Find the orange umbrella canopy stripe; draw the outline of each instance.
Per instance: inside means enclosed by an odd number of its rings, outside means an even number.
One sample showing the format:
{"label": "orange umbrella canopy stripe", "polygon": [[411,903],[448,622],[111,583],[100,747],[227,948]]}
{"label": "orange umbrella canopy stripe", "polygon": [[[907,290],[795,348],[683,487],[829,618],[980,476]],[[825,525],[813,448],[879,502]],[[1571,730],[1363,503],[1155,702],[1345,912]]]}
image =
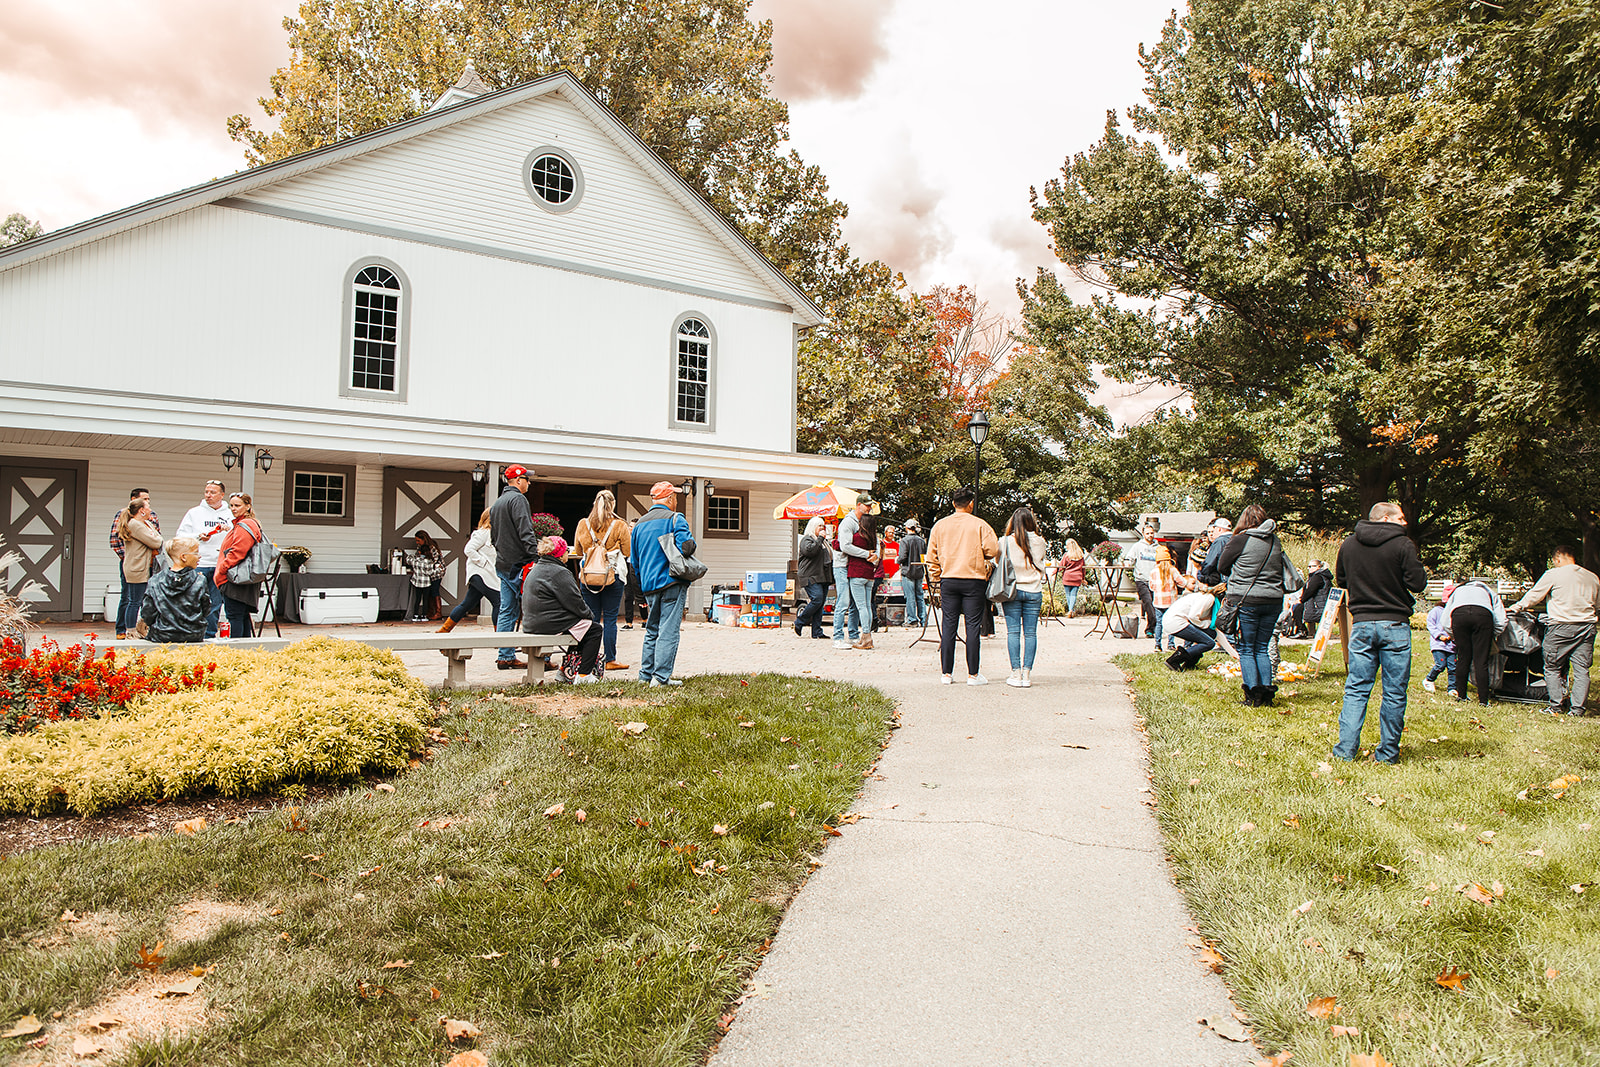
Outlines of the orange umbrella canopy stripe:
{"label": "orange umbrella canopy stripe", "polygon": [[[854,507],[859,494],[849,488],[837,486],[831,480],[818,483],[789,498],[774,509],[774,520],[801,520],[817,517],[833,519],[840,518]],[[870,510],[875,514],[880,510],[875,502]]]}

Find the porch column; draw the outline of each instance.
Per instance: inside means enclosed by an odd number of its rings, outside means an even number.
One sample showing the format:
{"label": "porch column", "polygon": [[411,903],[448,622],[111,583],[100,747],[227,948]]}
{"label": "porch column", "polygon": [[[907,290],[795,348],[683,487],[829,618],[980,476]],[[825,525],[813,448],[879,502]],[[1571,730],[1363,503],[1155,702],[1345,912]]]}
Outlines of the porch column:
{"label": "porch column", "polygon": [[[697,476],[693,481],[694,489],[690,513],[687,517],[691,528],[691,532],[698,546],[703,544],[707,507],[705,488],[708,480]],[[686,601],[686,609],[689,617],[695,621],[703,621],[706,596],[707,581],[691,583]]]}
{"label": "porch column", "polygon": [[240,485],[238,491],[250,495],[254,502],[254,487],[256,468],[255,453],[257,446],[250,444],[241,444],[239,447],[241,452],[240,471]]}

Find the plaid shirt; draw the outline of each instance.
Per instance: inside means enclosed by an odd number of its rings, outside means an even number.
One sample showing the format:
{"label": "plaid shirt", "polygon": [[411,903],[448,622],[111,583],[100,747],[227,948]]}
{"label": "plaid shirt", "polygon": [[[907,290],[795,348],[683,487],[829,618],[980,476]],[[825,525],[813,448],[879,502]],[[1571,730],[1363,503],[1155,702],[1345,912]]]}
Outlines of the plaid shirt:
{"label": "plaid shirt", "polygon": [[[124,558],[125,543],[118,531],[119,521],[125,508],[117,511],[112,517],[109,534],[109,545],[119,558]],[[146,522],[159,534],[160,530],[159,521],[152,509],[146,508],[144,512]]]}

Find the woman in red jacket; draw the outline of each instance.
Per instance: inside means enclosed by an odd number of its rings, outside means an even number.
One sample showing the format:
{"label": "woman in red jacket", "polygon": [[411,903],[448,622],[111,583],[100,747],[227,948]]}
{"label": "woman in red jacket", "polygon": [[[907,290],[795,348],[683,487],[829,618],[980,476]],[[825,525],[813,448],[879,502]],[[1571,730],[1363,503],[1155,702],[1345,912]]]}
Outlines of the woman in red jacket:
{"label": "woman in red jacket", "polygon": [[1080,587],[1085,583],[1085,553],[1075,540],[1068,539],[1065,544],[1062,556],[1058,564],[1058,577],[1061,582],[1068,616],[1074,615]]}
{"label": "woman in red jacket", "polygon": [[265,537],[253,511],[251,495],[237,492],[228,498],[234,526],[227,532],[212,580],[223,596],[223,606],[234,638],[252,637],[251,616],[257,606],[261,587],[258,583],[241,584],[228,582],[228,569],[244,560],[256,543]]}

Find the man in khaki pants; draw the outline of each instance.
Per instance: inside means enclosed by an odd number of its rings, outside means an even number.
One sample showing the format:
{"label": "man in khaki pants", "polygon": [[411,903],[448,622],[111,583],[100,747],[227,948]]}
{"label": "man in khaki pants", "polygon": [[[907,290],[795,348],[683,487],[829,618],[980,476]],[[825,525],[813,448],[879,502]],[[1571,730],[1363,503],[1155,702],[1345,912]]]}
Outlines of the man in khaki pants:
{"label": "man in khaki pants", "polygon": [[987,587],[990,564],[998,555],[998,538],[990,525],[974,515],[975,496],[971,488],[961,487],[951,495],[954,513],[938,521],[930,531],[926,562],[930,587],[938,588],[942,611],[940,642],[942,683],[952,685],[957,621],[958,615],[964,618],[968,685],[986,685],[988,680],[980,673],[980,631],[983,618],[988,608]]}

